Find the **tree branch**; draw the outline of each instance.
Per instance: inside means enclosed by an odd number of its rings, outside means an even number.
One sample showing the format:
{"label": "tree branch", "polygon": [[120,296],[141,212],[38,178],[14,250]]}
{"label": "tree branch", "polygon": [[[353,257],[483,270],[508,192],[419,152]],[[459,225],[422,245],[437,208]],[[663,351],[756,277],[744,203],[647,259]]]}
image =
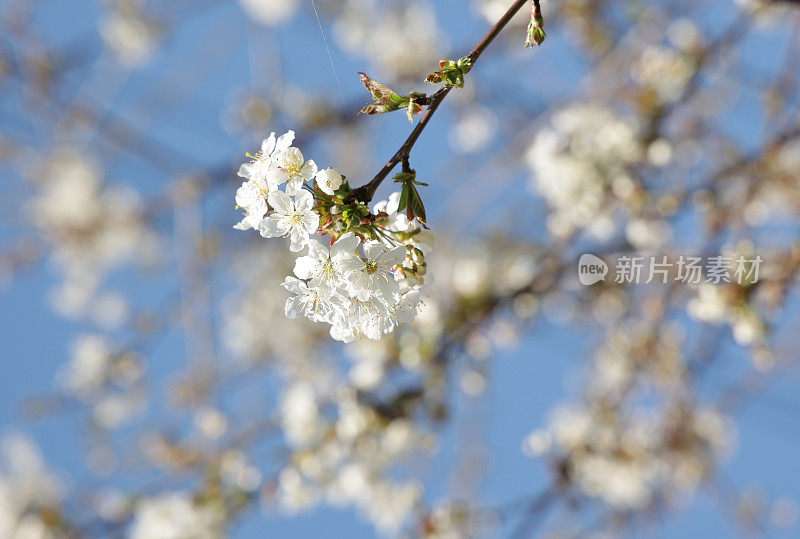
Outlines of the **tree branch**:
{"label": "tree branch", "polygon": [[[420,120],[406,140],[392,157],[375,176],[370,182],[354,190],[351,194],[351,199],[358,200],[366,203],[371,200],[376,190],[398,163],[402,161],[407,162],[412,148],[443,100],[453,87],[444,85],[429,98],[428,107]],[[516,0],[513,4],[477,45],[467,57],[474,63],[517,13],[529,0]]]}

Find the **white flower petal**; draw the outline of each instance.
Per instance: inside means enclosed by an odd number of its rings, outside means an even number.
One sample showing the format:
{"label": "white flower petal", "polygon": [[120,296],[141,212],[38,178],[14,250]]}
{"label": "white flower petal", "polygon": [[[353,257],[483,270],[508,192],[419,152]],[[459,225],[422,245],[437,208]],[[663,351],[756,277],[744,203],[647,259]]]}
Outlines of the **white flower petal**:
{"label": "white flower petal", "polygon": [[286,133],[280,136],[277,140],[275,147],[275,152],[282,152],[289,148],[293,142],[295,137],[295,133],[292,129]]}
{"label": "white flower petal", "polygon": [[315,275],[319,266],[319,261],[310,256],[303,256],[305,257],[300,257],[295,261],[294,274],[301,279],[308,279]]}
{"label": "white flower petal", "polygon": [[392,214],[397,213],[398,208],[400,200],[401,192],[397,191],[391,194],[389,198],[387,203],[386,210],[388,214]]}
{"label": "white flower petal", "polygon": [[381,278],[377,279],[378,284],[378,288],[382,297],[388,300],[392,299],[394,294],[397,294],[399,291],[399,284],[394,280],[392,276],[388,276],[390,277],[386,279]]}
{"label": "white flower petal", "polygon": [[279,191],[274,191],[269,194],[268,199],[269,205],[279,213],[284,214],[288,214],[294,212],[294,204],[291,198],[286,193]]}
{"label": "white flower petal", "polygon": [[295,207],[297,211],[302,212],[306,212],[310,211],[313,205],[313,197],[308,191],[302,190],[296,195],[295,200]]}
{"label": "white flower petal", "polygon": [[302,220],[302,224],[304,229],[308,235],[315,234],[319,226],[319,215],[313,212],[309,212],[303,216]]}
{"label": "white flower petal", "polygon": [[364,262],[354,253],[350,252],[340,257],[339,261],[339,265],[343,273],[347,273],[359,270],[364,268]]}
{"label": "white flower petal", "polygon": [[301,171],[301,175],[304,181],[309,181],[317,174],[318,168],[316,164],[313,160],[308,160],[305,164]]}
{"label": "white flower petal", "polygon": [[275,133],[271,132],[269,136],[262,141],[261,149],[262,155],[266,157],[271,155],[276,145],[276,140]]}
{"label": "white flower petal", "polygon": [[380,262],[382,266],[390,268],[394,266],[402,263],[405,257],[407,251],[406,247],[402,245],[389,250],[380,256]]}
{"label": "white flower petal", "polygon": [[266,181],[272,190],[276,190],[278,187],[289,179],[289,177],[287,173],[277,167],[273,166],[267,171],[266,176]]}
{"label": "white flower petal", "polygon": [[361,241],[359,237],[352,232],[348,232],[340,237],[331,247],[330,253],[332,259],[336,259],[346,253],[353,253],[356,249]]}
{"label": "white flower petal", "polygon": [[299,279],[291,276],[287,276],[281,286],[287,290],[293,293],[302,295],[307,292],[307,288],[305,284]]}
{"label": "white flower petal", "polygon": [[417,312],[420,298],[420,294],[418,290],[411,290],[402,297],[394,309],[395,315],[398,323],[403,324],[409,324],[415,319]]}
{"label": "white flower petal", "polygon": [[318,241],[311,238],[307,243],[309,249],[308,256],[314,258],[317,262],[327,260],[329,256],[329,249],[324,245]]}
{"label": "white flower petal", "polygon": [[240,167],[237,173],[238,176],[248,179],[252,179],[253,175],[253,168],[254,168],[252,163],[243,163]]}
{"label": "white flower petal", "polygon": [[373,260],[377,259],[383,255],[388,249],[383,243],[376,241],[371,241],[364,244],[364,250],[365,256],[369,259]]}
{"label": "white flower petal", "polygon": [[302,250],[305,246],[305,242],[309,237],[301,231],[301,230],[297,228],[293,228],[290,232],[290,252],[298,252]]}
{"label": "white flower petal", "polygon": [[278,225],[278,221],[272,216],[268,216],[270,217],[263,218],[257,226],[258,231],[260,232],[261,236],[266,238],[277,237],[283,235],[283,232]]}
{"label": "white flower petal", "polygon": [[302,178],[296,177],[292,177],[288,182],[286,188],[286,192],[288,195],[295,196],[303,192],[304,192],[303,186],[303,182]]}
{"label": "white flower petal", "polygon": [[254,185],[249,182],[243,182],[237,190],[235,197],[235,202],[238,207],[248,207],[260,194],[258,189]]}
{"label": "white flower petal", "polygon": [[287,299],[285,305],[285,314],[288,318],[293,319],[298,318],[303,312],[303,304],[302,300],[300,296],[295,296]]}

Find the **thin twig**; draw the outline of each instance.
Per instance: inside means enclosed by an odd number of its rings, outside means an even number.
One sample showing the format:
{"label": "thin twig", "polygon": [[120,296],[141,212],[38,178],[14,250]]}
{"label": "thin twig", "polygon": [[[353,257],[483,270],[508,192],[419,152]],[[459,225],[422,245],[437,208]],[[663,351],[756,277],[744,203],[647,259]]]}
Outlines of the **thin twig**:
{"label": "thin twig", "polygon": [[[370,182],[354,190],[351,195],[352,199],[367,203],[371,200],[376,190],[398,163],[405,159],[407,162],[412,148],[443,100],[453,87],[444,86],[430,96],[428,107],[421,119],[406,140],[391,158],[375,176]],[[477,45],[468,56],[473,65],[485,50],[500,33],[516,14],[529,0],[515,0],[514,3]]]}

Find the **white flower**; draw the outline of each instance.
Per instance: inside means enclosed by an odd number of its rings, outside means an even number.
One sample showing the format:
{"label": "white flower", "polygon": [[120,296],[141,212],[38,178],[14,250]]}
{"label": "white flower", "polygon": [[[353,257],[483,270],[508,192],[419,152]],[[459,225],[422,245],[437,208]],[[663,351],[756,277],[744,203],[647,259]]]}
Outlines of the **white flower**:
{"label": "white flower", "polygon": [[354,298],[350,304],[350,309],[345,319],[345,322],[349,327],[356,337],[366,337],[375,340],[379,340],[383,334],[392,330],[394,326],[392,321],[390,308],[382,297],[376,296],[368,296],[363,300],[358,297]]}
{"label": "white flower", "polygon": [[386,333],[390,333],[397,325],[411,323],[416,316],[420,296],[419,291],[413,290],[400,297],[396,303],[392,297],[372,296],[362,300],[358,297],[352,298],[349,304],[349,309],[344,317],[336,321],[333,325],[330,332],[332,338],[347,343],[361,337],[378,340]]}
{"label": "white flower", "polygon": [[254,21],[261,24],[269,26],[274,26],[287,21],[293,16],[297,9],[298,5],[298,0],[238,0],[247,15]]}
{"label": "white flower", "polygon": [[[260,151],[253,158],[252,162],[243,164],[238,171],[238,175],[254,182],[263,189],[267,189],[270,184],[273,175],[272,172],[277,165],[276,159],[287,151],[290,147],[296,134],[291,130],[276,139],[274,132],[270,133],[269,137],[263,140]],[[273,181],[274,187],[279,184]]]}
{"label": "white flower", "polygon": [[420,70],[437,61],[432,52],[443,48],[440,38],[441,32],[437,25],[435,11],[431,3],[423,0],[410,0],[388,3],[360,0],[347,0],[341,2],[341,13],[337,18],[335,36],[343,47],[356,54],[364,56],[373,63],[375,71],[381,71],[396,80],[411,77],[417,77]]}
{"label": "white flower", "polygon": [[318,288],[321,294],[329,295],[338,288],[346,288],[347,284],[342,263],[349,253],[354,253],[361,240],[351,232],[340,237],[329,249],[315,240],[309,240],[307,244],[309,249],[308,255],[298,258],[295,263],[294,272],[296,276],[303,280],[309,280],[309,285],[313,288]]}
{"label": "white flower", "polygon": [[329,167],[326,169],[320,170],[316,175],[316,181],[322,191],[329,195],[333,195],[336,190],[342,185],[342,175],[335,169]]}
{"label": "white flower", "polygon": [[238,171],[238,175],[248,180],[241,185],[236,194],[236,205],[246,210],[245,218],[233,228],[244,230],[258,227],[268,210],[267,201],[270,192],[278,188],[276,158],[286,152],[290,147],[295,135],[292,130],[276,138],[274,131],[262,142],[261,149],[252,159],[250,163],[243,164]]}
{"label": "white flower", "polygon": [[613,206],[617,200],[624,202],[636,185],[630,174],[630,166],[640,158],[641,149],[637,140],[636,125],[612,109],[594,105],[581,104],[568,106],[557,111],[551,119],[551,125],[538,131],[527,153],[526,160],[533,173],[532,187],[545,201],[550,209],[546,228],[555,236],[564,237],[578,230],[587,229],[596,237],[607,237],[614,231],[615,221]]}
{"label": "white flower", "polygon": [[427,254],[431,251],[434,244],[433,234],[422,226],[420,222],[416,217],[409,222],[406,213],[398,213],[399,204],[401,193],[398,191],[392,193],[387,200],[376,203],[373,209],[373,213],[377,214],[384,211],[388,216],[387,228],[395,232],[414,232],[419,230],[419,232],[413,235],[409,241]]}
{"label": "white flower", "polygon": [[101,36],[120,62],[127,68],[136,68],[147,62],[152,56],[156,48],[156,41],[157,33],[153,25],[148,23],[139,13],[133,12],[126,13],[122,10],[115,11],[102,21],[99,28]]}
{"label": "white flower", "polygon": [[268,210],[267,203],[264,197],[267,191],[261,188],[253,181],[242,183],[236,194],[236,205],[246,210],[245,218],[233,228],[241,230],[248,230],[251,228],[256,228],[264,217]]}
{"label": "white flower", "polygon": [[321,419],[317,402],[317,393],[311,384],[300,382],[290,386],[281,398],[281,416],[283,428],[290,443],[294,446],[303,446],[313,442],[322,431],[324,424]]}
{"label": "white flower", "polygon": [[420,294],[419,290],[410,290],[402,296],[396,305],[392,308],[393,317],[396,324],[410,324],[416,317],[417,312],[420,299]]}
{"label": "white flower", "polygon": [[203,505],[195,502],[189,493],[176,492],[163,494],[150,498],[145,498],[137,503],[134,522],[129,536],[133,539],[176,539],[190,537],[201,539],[216,539],[224,536],[224,515],[211,504]]}
{"label": "white flower", "polygon": [[244,207],[248,207],[260,197],[260,190],[256,184],[249,182],[243,182],[242,184],[236,193],[235,199],[237,206]]}
{"label": "white flower", "polygon": [[0,537],[17,539],[54,537],[40,520],[41,509],[45,507],[58,507],[64,496],[64,485],[47,469],[42,454],[32,441],[18,433],[5,434],[0,441]]}
{"label": "white flower", "polygon": [[365,259],[353,253],[346,256],[342,263],[344,270],[350,273],[349,277],[351,284],[351,293],[363,301],[367,300],[370,296],[379,295],[391,301],[393,295],[399,292],[399,287],[392,272],[393,267],[402,263],[405,257],[406,247],[402,245],[391,249],[379,242],[369,242],[364,245]]}
{"label": "white flower", "polygon": [[287,299],[285,306],[285,313],[287,317],[293,319],[303,315],[313,321],[318,322],[324,321],[332,324],[338,321],[344,314],[345,308],[342,302],[347,299],[338,295],[334,296],[323,297],[316,288],[309,287],[304,281],[288,275],[281,286],[296,295]]}
{"label": "white flower", "polygon": [[312,210],[313,200],[311,194],[306,191],[301,191],[297,193],[294,200],[286,194],[280,191],[274,191],[269,194],[269,204],[276,211],[263,219],[257,227],[263,237],[289,236],[291,241],[290,249],[293,253],[301,250],[311,234],[315,233],[319,225],[319,215]]}
{"label": "white flower", "polygon": [[335,340],[346,343],[350,343],[357,339],[358,335],[355,330],[346,319],[331,325],[330,336]]}
{"label": "white flower", "polygon": [[398,210],[401,192],[397,191],[391,194],[387,200],[383,200],[376,203],[373,208],[373,212],[376,214],[382,212],[389,214],[390,228],[394,229],[393,222]]}
{"label": "white flower", "polygon": [[277,155],[275,159],[276,167],[272,168],[269,173],[269,181],[277,186],[287,181],[286,193],[290,195],[295,195],[301,191],[304,183],[311,180],[317,174],[317,166],[313,160],[305,161],[302,153],[297,147],[290,147]]}
{"label": "white flower", "polygon": [[70,392],[80,395],[87,395],[98,390],[106,380],[111,370],[110,363],[112,356],[112,348],[103,336],[97,335],[83,335],[74,343],[71,354],[71,361],[60,370],[58,376],[61,385]]}

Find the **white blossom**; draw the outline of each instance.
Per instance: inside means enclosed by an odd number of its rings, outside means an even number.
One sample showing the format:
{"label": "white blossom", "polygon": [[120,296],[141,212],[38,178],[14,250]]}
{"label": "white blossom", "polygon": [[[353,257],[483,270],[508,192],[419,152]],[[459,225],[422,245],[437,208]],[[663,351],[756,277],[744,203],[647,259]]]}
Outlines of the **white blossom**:
{"label": "white blossom", "polygon": [[364,258],[352,253],[348,253],[342,262],[342,266],[349,274],[351,292],[361,301],[367,301],[372,297],[379,296],[383,298],[390,298],[399,292],[399,286],[392,273],[393,267],[403,262],[406,250],[405,246],[399,246],[390,248],[379,242],[372,241],[364,244]]}
{"label": "white blossom", "polygon": [[315,178],[316,181],[322,191],[329,195],[333,195],[336,190],[340,187],[343,181],[341,174],[335,168],[328,167],[328,168],[318,171]]}
{"label": "white blossom", "polygon": [[264,197],[268,190],[259,186],[255,181],[243,182],[236,194],[236,205],[246,210],[245,218],[233,228],[241,230],[247,230],[253,228],[257,228],[259,224],[264,217],[268,210],[267,202]]}
{"label": "white blossom", "polygon": [[64,488],[60,481],[46,469],[42,456],[37,447],[27,438],[20,434],[8,434],[3,437],[2,442],[0,469],[0,537],[16,538],[35,537],[49,538],[55,536],[36,511],[42,508],[57,507],[64,494]]}
{"label": "white blossom", "polygon": [[396,79],[421,76],[428,65],[435,64],[437,57],[431,52],[443,49],[435,11],[428,1],[415,0],[388,3],[371,0],[346,0],[335,28],[335,37],[345,49],[368,58],[376,68]]}
{"label": "white blossom", "polygon": [[288,195],[280,191],[275,191],[269,194],[268,202],[275,211],[264,218],[257,227],[263,237],[268,238],[281,236],[290,238],[290,251],[295,252],[300,251],[311,234],[315,233],[319,225],[319,215],[312,210],[313,200],[311,194],[306,191],[301,191],[296,194],[294,200]]}
{"label": "white blossom", "polygon": [[124,10],[114,10],[100,23],[100,33],[109,48],[123,65],[129,68],[135,68],[144,64],[151,58],[156,47],[156,29],[136,11],[128,12]]}
{"label": "white blossom", "polygon": [[288,318],[297,318],[301,314],[313,321],[317,322],[321,321],[333,323],[343,316],[346,305],[339,296],[321,295],[318,289],[310,287],[303,281],[291,276],[287,276],[282,286],[295,295],[286,300],[285,313]]}
{"label": "white blossom", "polygon": [[271,132],[267,138],[263,140],[260,151],[252,158],[251,162],[243,164],[238,171],[238,175],[251,181],[256,183],[261,189],[267,189],[271,183],[277,183],[272,179],[272,173],[277,166],[276,159],[290,148],[295,136],[295,132],[291,130],[276,138],[275,133]]}
{"label": "white blossom", "polygon": [[275,166],[269,171],[269,179],[272,184],[280,185],[287,182],[286,193],[290,195],[295,195],[301,191],[304,184],[312,179],[317,173],[317,166],[313,160],[306,161],[301,151],[295,147],[289,147],[284,151],[277,154],[275,158]]}
{"label": "white blossom", "polygon": [[143,499],[137,504],[134,521],[129,537],[133,539],[184,539],[190,537],[196,539],[221,539],[224,535],[223,530],[225,519],[223,513],[210,504],[205,505],[193,500],[191,494],[180,492],[176,492]]}
{"label": "white blossom", "polygon": [[268,26],[276,26],[286,22],[293,16],[298,7],[298,0],[239,0],[243,10],[254,22]]}
{"label": "white blossom", "polygon": [[[377,203],[372,215],[362,206],[346,201],[320,202],[316,205],[310,181],[313,177],[322,191],[330,195],[342,186],[345,178],[331,166],[319,172],[313,160],[306,160],[299,149],[291,145],[295,134],[291,131],[277,138],[273,132],[262,144],[261,151],[239,170],[239,175],[247,179],[236,192],[236,205],[246,210],[245,218],[234,228],[246,230],[255,227],[264,238],[289,237],[291,252],[309,251],[294,261],[293,275],[285,277],[282,286],[292,294],[284,303],[284,313],[289,319],[305,318],[313,322],[330,324],[330,336],[345,343],[362,338],[377,340],[399,325],[409,323],[415,318],[420,300],[419,287],[424,283],[427,267],[423,257],[433,249],[433,236],[421,222],[398,212],[400,192],[392,194],[389,200]],[[335,234],[330,248],[313,238],[317,234]],[[354,227],[357,231],[333,232],[343,229],[331,226],[334,222],[339,227]],[[363,226],[374,228],[365,232]],[[363,237],[370,240],[362,244]]]}
{"label": "white blossom", "polygon": [[623,201],[630,198],[635,183],[626,167],[638,159],[640,151],[637,145],[634,126],[610,109],[592,105],[572,105],[553,114],[552,126],[539,130],[526,156],[533,175],[532,187],[545,200],[551,210],[547,224],[549,230],[554,236],[565,237],[577,230],[586,228],[599,237],[607,237],[614,229],[613,216],[607,200],[612,192]]}
{"label": "white blossom", "polygon": [[318,288],[321,294],[329,295],[335,292],[340,288],[346,288],[345,271],[343,261],[347,259],[349,255],[355,253],[356,249],[360,243],[360,239],[351,232],[343,235],[328,249],[316,240],[308,240],[307,245],[309,250],[308,255],[298,258],[295,262],[294,272],[297,277],[304,280],[310,280],[309,284],[314,288]]}

